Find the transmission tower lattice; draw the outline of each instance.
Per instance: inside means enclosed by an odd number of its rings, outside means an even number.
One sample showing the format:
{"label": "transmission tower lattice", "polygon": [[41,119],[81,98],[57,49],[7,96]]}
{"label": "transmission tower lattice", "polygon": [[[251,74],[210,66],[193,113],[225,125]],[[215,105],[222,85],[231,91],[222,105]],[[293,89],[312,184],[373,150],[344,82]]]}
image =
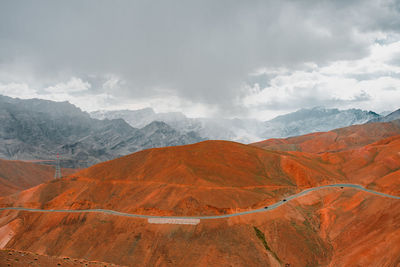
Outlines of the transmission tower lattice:
{"label": "transmission tower lattice", "polygon": [[55,172],[54,178],[57,179],[62,177],[61,174],[60,162],[59,157],[59,153],[57,153],[57,157],[56,161]]}

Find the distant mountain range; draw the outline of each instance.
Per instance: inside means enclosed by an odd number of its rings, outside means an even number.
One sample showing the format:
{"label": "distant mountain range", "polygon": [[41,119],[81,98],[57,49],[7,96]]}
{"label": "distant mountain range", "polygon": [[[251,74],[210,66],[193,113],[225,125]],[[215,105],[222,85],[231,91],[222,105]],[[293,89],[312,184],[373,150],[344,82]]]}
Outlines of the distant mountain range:
{"label": "distant mountain range", "polygon": [[281,138],[293,136],[297,136],[315,132],[322,132],[358,124],[363,124],[371,120],[381,117],[380,115],[372,111],[366,111],[358,109],[349,109],[345,110],[333,109],[328,109],[320,107],[316,107],[311,109],[302,109],[295,112],[280,116],[266,122],[265,121],[266,131],[262,133],[263,139],[272,138]]}
{"label": "distant mountain range", "polygon": [[93,119],[85,112],[67,102],[58,102],[36,99],[24,100],[0,96],[0,158],[9,159],[31,160],[36,159],[54,159],[57,152],[61,154],[63,162],[63,167],[86,167],[90,165],[148,148],[181,145],[199,142],[204,140],[193,132],[180,133],[164,122],[154,121],[139,129],[132,127],[122,119],[102,120]]}
{"label": "distant mountain range", "polygon": [[156,113],[152,108],[144,108],[146,109],[134,110],[97,111],[90,113],[90,117],[98,119],[123,119],[133,127],[141,127],[153,121],[163,121],[181,133],[195,132],[204,139],[228,140],[246,143],[254,140],[258,140],[258,132],[262,131],[263,127],[263,122],[255,120],[207,118],[189,118],[180,112]]}
{"label": "distant mountain range", "polygon": [[378,117],[370,120],[369,122],[387,122],[400,119],[400,109],[397,110],[388,114],[387,115]]}
{"label": "distant mountain range", "polygon": [[[399,266],[400,201],[393,199],[400,195],[400,120],[389,123],[371,123],[284,139],[274,139],[250,145],[226,141],[207,141],[185,146],[150,149],[92,166],[62,179],[55,179],[24,191],[0,197],[0,207],[17,207],[48,210],[46,213],[11,210],[0,211],[0,244],[7,249],[25,249],[21,254],[13,250],[7,253],[9,261],[3,260],[0,249],[0,266],[17,262],[18,266],[30,266],[25,250],[34,253],[34,262],[41,266],[79,266],[89,263],[85,261],[71,262],[73,258],[104,262],[126,266],[345,266]],[[7,172],[8,181],[18,181],[13,179],[23,166]],[[321,189],[321,185],[353,184],[353,189],[346,186]],[[210,220],[199,216],[228,216],[223,219]],[[45,261],[40,258],[42,254],[60,257]],[[134,215],[159,217],[146,220]],[[360,192],[358,185],[373,192]],[[93,208],[93,213],[78,211]],[[133,217],[123,217],[121,213],[129,213]],[[300,192],[301,198],[289,197]]]}
{"label": "distant mountain range", "polygon": [[67,102],[58,102],[36,99],[23,100],[4,96],[0,96],[0,158],[22,160],[53,159],[58,151],[62,155],[62,167],[80,168],[149,148],[182,145],[194,143],[207,139],[228,140],[246,143],[272,138],[279,138],[300,135],[313,132],[326,131],[346,126],[374,121],[387,121],[399,118],[399,110],[385,116],[381,116],[373,112],[356,109],[343,110],[322,108],[304,109],[295,112],[280,116],[265,122],[256,120],[242,119],[189,118],[181,113],[156,113],[150,108],[137,110],[99,111],[89,114]]}
{"label": "distant mountain range", "polygon": [[310,109],[302,109],[295,112],[280,116],[268,121],[260,121],[252,119],[222,119],[200,118],[189,118],[181,113],[156,113],[153,109],[149,108],[137,110],[98,111],[90,113],[93,118],[100,119],[114,119],[121,118],[134,127],[140,127],[154,120],[163,121],[181,133],[195,132],[201,137],[206,139],[227,140],[248,143],[271,138],[280,138],[300,135],[313,132],[325,131],[357,124],[362,124],[372,120],[381,118],[380,114],[370,111],[365,111],[358,109],[353,109],[343,110],[317,107]]}

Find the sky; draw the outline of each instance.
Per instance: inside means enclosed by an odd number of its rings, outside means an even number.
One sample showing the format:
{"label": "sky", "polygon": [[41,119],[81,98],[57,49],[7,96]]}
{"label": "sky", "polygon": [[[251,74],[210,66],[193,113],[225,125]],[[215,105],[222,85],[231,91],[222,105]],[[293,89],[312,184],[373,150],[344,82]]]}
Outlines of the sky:
{"label": "sky", "polygon": [[159,112],[179,111],[191,117],[253,118],[263,120],[300,109],[318,106],[342,109],[357,108],[379,112],[400,109],[400,1],[386,0],[292,0],[234,1],[228,0],[134,1],[75,0],[61,1],[25,1],[3,0],[0,4],[0,94],[21,98],[39,98],[60,101],[69,101],[86,111],[103,110],[152,108]]}

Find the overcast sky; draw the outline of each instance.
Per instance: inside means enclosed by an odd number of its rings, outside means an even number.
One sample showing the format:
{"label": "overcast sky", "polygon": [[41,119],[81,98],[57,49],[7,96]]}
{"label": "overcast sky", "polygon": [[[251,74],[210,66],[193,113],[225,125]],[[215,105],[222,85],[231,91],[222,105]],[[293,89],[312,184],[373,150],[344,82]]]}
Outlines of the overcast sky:
{"label": "overcast sky", "polygon": [[0,94],[22,98],[34,97],[62,101],[67,100],[85,110],[111,109],[152,107],[159,112],[180,111],[190,116],[249,117],[265,120],[297,109],[318,106],[345,108],[360,108],[379,112],[400,108],[400,1],[357,0],[235,1],[230,0],[168,1],[104,1],[100,0],[58,1],[28,1],[2,0],[0,4]]}

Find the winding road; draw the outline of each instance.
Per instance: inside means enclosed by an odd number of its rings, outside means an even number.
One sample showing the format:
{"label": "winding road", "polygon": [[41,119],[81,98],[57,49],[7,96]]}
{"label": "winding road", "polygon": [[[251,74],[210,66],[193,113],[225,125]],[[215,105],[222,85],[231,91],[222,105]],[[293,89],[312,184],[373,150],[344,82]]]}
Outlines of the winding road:
{"label": "winding road", "polygon": [[119,216],[131,217],[136,218],[145,218],[150,219],[154,218],[175,219],[199,219],[203,220],[227,218],[232,217],[261,212],[266,212],[275,209],[284,204],[294,199],[310,193],[310,192],[328,188],[351,188],[363,191],[374,194],[380,196],[395,199],[400,199],[400,196],[396,196],[387,194],[364,188],[363,186],[354,184],[333,184],[331,185],[327,185],[310,188],[303,191],[299,193],[289,196],[282,200],[271,205],[266,208],[265,207],[253,210],[230,214],[207,216],[155,216],[149,215],[133,214],[104,209],[90,209],[74,210],[52,209],[47,210],[43,209],[38,209],[18,207],[10,207],[0,208],[0,211],[9,210],[13,210],[33,212],[52,213],[101,213]]}

